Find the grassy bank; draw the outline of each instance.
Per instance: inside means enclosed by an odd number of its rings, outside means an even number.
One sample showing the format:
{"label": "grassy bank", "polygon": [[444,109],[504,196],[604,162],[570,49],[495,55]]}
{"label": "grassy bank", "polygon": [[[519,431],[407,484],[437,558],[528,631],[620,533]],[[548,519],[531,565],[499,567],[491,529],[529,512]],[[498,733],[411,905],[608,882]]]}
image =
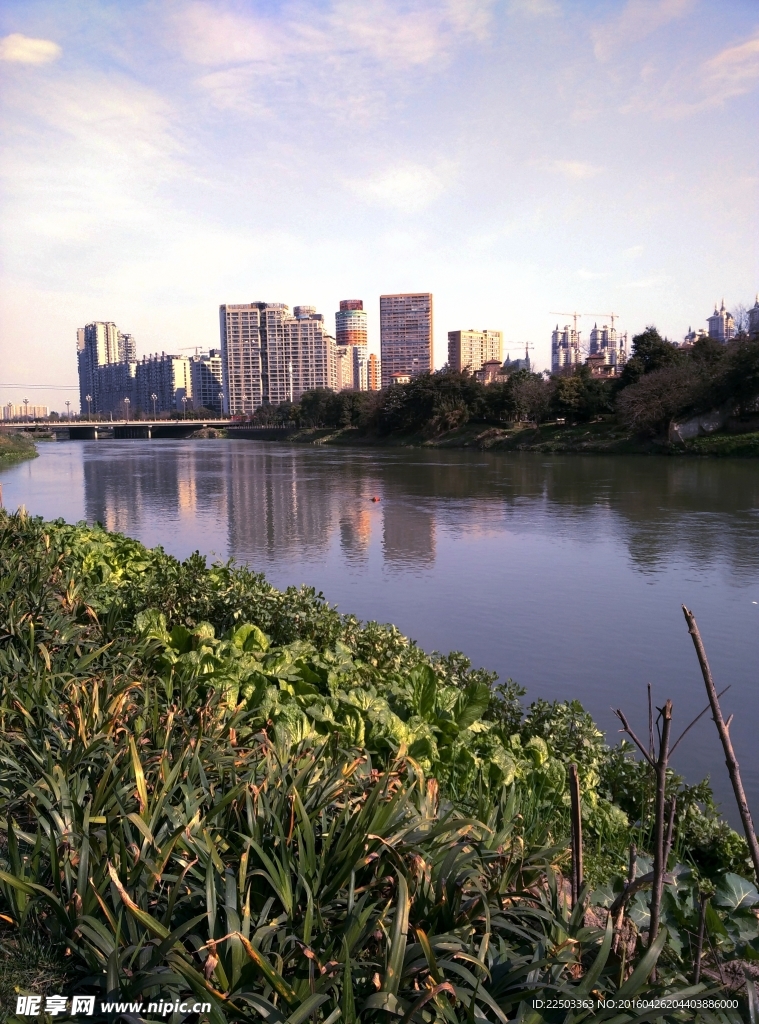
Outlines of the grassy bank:
{"label": "grassy bank", "polygon": [[35,445],[28,437],[15,433],[0,432],[0,469],[26,459],[34,458],[38,455]]}
{"label": "grassy bank", "polygon": [[759,433],[743,434],[718,434],[698,438],[678,445],[655,439],[641,439],[611,420],[572,426],[550,423],[538,426],[520,424],[509,427],[497,427],[485,424],[471,423],[430,437],[422,431],[402,434],[379,435],[353,427],[339,428],[330,427],[306,428],[286,437],[288,443],[321,444],[350,447],[420,447],[551,453],[608,454],[656,454],[672,456],[759,457]]}
{"label": "grassy bank", "polygon": [[[654,790],[650,772],[625,745],[611,747],[577,702],[521,706],[521,691],[455,654],[430,656],[393,628],[340,615],[309,588],[276,591],[261,575],[230,565],[207,566],[197,554],[183,563],[119,535],[0,513],[0,758],[0,915],[4,956],[0,985],[26,991],[90,992],[127,1000],[192,996],[210,1002],[214,1021],[402,1021],[472,1021],[691,1020],[739,1022],[748,1008],[709,1015],[694,1009],[621,1015],[617,1008],[587,1009],[589,999],[697,992],[743,981],[742,967],[759,958],[758,892],[747,878],[746,843],[716,816],[707,786],[690,787],[670,772],[666,791],[677,799],[659,938],[647,948]],[[570,812],[568,763],[579,766],[587,883],[583,900],[573,912],[568,893]],[[710,896],[704,986],[691,986],[701,895]],[[633,843],[642,883],[619,918],[607,910],[622,889]],[[572,1010],[532,1006],[532,999],[578,999]]]}

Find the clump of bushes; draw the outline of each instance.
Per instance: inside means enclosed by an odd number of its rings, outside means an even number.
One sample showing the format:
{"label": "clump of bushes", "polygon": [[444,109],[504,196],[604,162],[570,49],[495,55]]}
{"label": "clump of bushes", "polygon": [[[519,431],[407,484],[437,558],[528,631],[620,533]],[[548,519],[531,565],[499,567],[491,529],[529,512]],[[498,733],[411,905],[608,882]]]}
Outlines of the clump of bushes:
{"label": "clump of bushes", "polygon": [[[643,991],[658,959],[659,991],[681,990],[691,965],[699,886],[712,874],[716,957],[759,956],[759,925],[751,931],[750,912],[759,894],[732,870],[746,854],[710,808],[707,789],[689,790],[672,775],[680,815],[662,932],[650,951],[645,941],[646,893],[636,895],[631,952],[612,951],[614,923],[604,910],[619,888],[630,841],[638,841],[644,859],[653,801],[646,773],[624,747],[611,748],[578,703],[535,703],[523,713],[519,688],[472,667],[462,655],[429,656],[395,630],[339,615],[311,590],[276,591],[259,575],[229,564],[207,567],[199,555],[182,562],[101,529],[0,514],[0,758],[0,913],[8,927],[65,951],[69,984],[126,1000],[191,992],[210,1001],[214,1020],[370,1020],[390,1013],[410,1021],[524,1019],[532,997],[630,996]],[[569,903],[562,877],[568,862],[567,762],[580,766],[590,881],[596,886],[594,924]]]}

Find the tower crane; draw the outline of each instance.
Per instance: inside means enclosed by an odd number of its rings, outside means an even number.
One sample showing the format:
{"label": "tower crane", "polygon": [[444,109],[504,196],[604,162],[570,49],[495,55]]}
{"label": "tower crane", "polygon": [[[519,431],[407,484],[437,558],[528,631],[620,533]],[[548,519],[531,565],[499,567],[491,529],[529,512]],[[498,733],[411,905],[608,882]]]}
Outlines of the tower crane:
{"label": "tower crane", "polygon": [[566,312],[550,311],[550,315],[569,316],[573,317],[574,325],[574,331],[577,332],[577,321],[580,316],[587,315],[577,312]]}
{"label": "tower crane", "polygon": [[619,318],[620,314],[610,313],[586,313],[587,316],[608,317],[611,322],[611,329],[614,330],[614,324],[615,320]]}

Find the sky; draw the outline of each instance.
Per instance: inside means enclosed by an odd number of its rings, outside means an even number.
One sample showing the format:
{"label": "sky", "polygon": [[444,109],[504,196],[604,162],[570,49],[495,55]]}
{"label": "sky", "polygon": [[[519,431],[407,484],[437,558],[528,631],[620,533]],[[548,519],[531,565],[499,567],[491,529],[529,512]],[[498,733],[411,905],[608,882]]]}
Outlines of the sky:
{"label": "sky", "polygon": [[362,298],[369,315],[370,348],[379,351],[379,294],[430,290],[434,296],[435,364],[445,363],[449,329],[503,329],[505,354],[521,356],[528,341],[538,368],[550,365],[550,330],[578,310],[584,332],[614,311],[618,327],[633,334],[651,322],[673,339],[704,323],[715,302],[751,305],[759,285],[759,3],[755,0],[258,0],[3,0],[0,10],[0,188],[0,403],[28,397],[60,410],[76,385],[76,328],[94,320],[110,320],[136,337],[138,355],[159,351],[185,353],[218,345],[218,304],[264,300],[317,306],[332,329],[340,298]]}

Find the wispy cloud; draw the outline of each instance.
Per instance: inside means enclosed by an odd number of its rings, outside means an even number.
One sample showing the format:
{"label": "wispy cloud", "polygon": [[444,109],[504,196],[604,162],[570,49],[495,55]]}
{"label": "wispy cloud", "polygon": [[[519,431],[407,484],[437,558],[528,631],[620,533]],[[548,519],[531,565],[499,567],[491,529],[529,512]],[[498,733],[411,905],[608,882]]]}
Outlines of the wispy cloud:
{"label": "wispy cloud", "polygon": [[44,64],[55,60],[61,55],[61,47],[53,41],[45,39],[28,37],[18,33],[14,33],[0,39],[0,60],[10,62],[29,64]]}
{"label": "wispy cloud", "polygon": [[628,0],[620,15],[596,27],[591,32],[594,44],[594,53],[598,60],[606,61],[612,58],[620,50],[645,39],[671,22],[686,15],[693,5],[694,0]]}
{"label": "wispy cloud", "polygon": [[759,31],[753,38],[737,45],[727,47],[706,62],[703,69],[705,74],[703,86],[707,101],[712,104],[720,104],[729,98],[747,93],[755,87],[759,81]]}
{"label": "wispy cloud", "polygon": [[669,72],[663,80],[653,66],[646,66],[641,73],[639,86],[623,109],[636,112],[642,111],[649,112],[660,118],[682,118],[707,109],[723,106],[728,100],[751,92],[759,83],[759,31],[747,40],[725,47],[713,56],[695,63],[691,60],[681,63]]}
{"label": "wispy cloud", "polygon": [[450,176],[451,170],[447,165],[434,170],[424,165],[411,163],[402,163],[362,179],[354,179],[347,182],[349,189],[357,196],[366,202],[400,210],[411,212],[422,210],[434,203],[446,190],[446,179]]}
{"label": "wispy cloud", "polygon": [[221,106],[243,110],[251,96],[260,104],[260,92],[276,85],[280,102],[288,91],[298,95],[300,102],[310,102],[318,95],[318,106],[358,108],[387,83],[399,87],[398,72],[442,67],[457,46],[471,41],[484,42],[491,28],[493,0],[427,0],[410,4],[401,0],[334,0],[322,7],[304,2],[287,4],[277,18],[238,9],[230,10],[217,0],[194,0],[171,8],[168,31],[187,61],[210,69],[198,81]]}

